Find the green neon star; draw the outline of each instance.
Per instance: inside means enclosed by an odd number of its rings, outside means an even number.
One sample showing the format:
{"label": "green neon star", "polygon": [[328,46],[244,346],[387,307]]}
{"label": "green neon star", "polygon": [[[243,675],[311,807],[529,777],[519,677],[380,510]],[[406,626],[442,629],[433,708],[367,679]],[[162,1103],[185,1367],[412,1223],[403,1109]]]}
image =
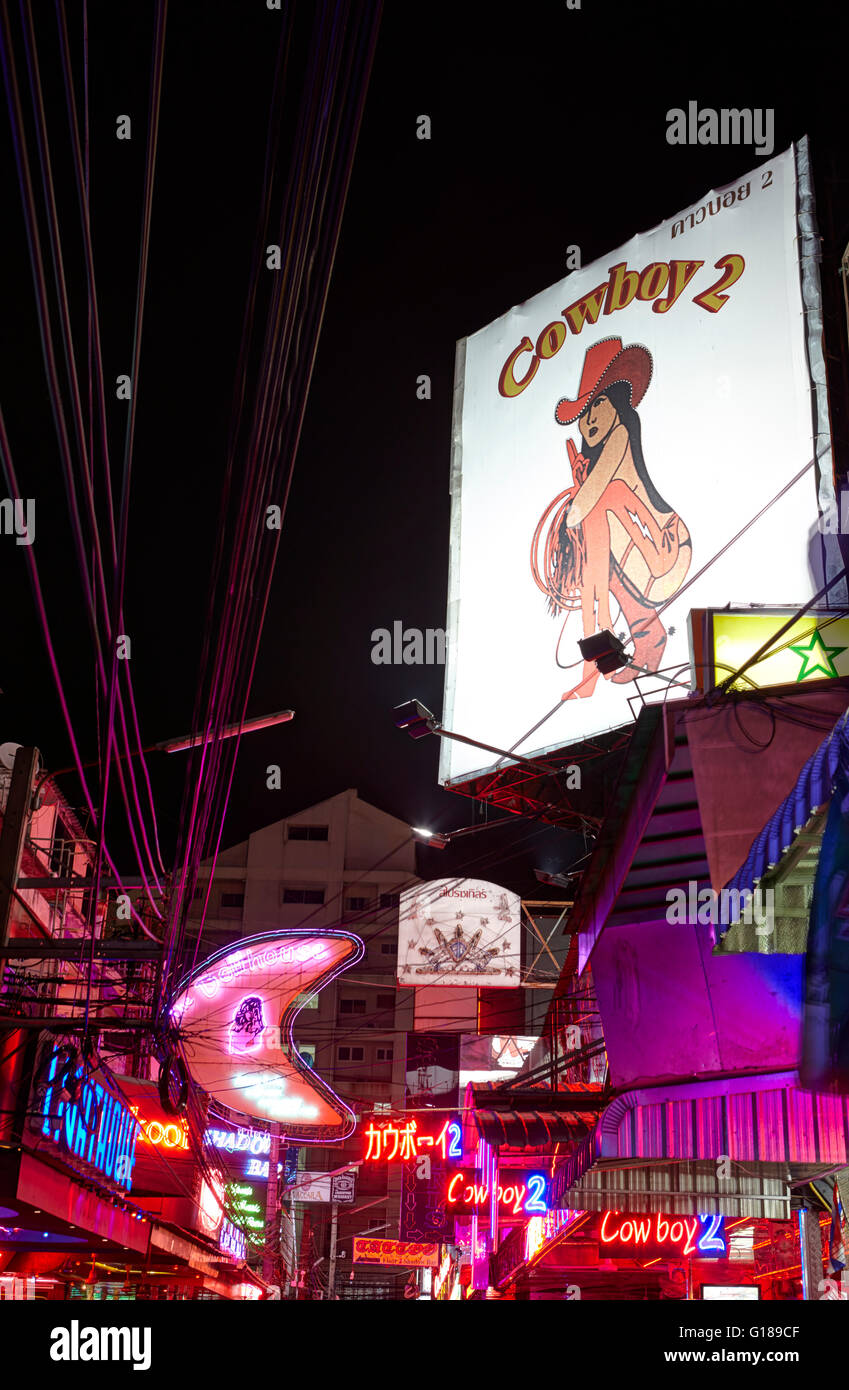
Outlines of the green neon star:
{"label": "green neon star", "polygon": [[828,677],[837,677],[838,673],[832,658],[847,649],[842,646],[827,646],[823,641],[820,631],[816,629],[807,644],[801,643],[790,647],[802,660],[802,665],[796,677],[797,682],[803,681],[818,670]]}

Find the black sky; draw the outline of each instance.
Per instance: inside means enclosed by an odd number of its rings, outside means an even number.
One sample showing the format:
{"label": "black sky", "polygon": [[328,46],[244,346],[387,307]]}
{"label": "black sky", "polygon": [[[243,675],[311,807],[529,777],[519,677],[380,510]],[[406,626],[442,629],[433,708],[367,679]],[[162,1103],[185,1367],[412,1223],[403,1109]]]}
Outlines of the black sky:
{"label": "black sky", "polygon": [[[811,136],[824,245],[829,337],[837,385],[845,349],[835,265],[849,233],[849,173],[844,156],[845,101],[834,5],[583,3],[577,12],[560,0],[511,5],[387,0],[249,713],[293,706],[295,723],[248,737],[242,745],[224,843],[347,787],[411,823],[446,828],[469,824],[473,806],[437,787],[437,740],[410,741],[392,727],[391,707],[415,694],[438,713],[442,707],[442,668],[375,666],[370,658],[375,627],[444,627],[447,589],[451,415],[455,342],[564,276],[567,245],[578,244],[585,264],[762,162],[754,149],[669,147],[665,111],[696,99],[701,106],[774,107],[776,152],[807,132]],[[233,379],[256,220],[279,17],[260,0],[173,1],[169,16],[138,415],[126,608],[143,735],[150,742],[189,729],[223,468]],[[4,350],[0,392],[19,475],[37,502],[37,556],[81,748],[95,756],[93,663],[59,477],[8,123],[2,133]],[[153,7],[95,2],[89,6],[93,210],[107,380],[127,369],[136,279]],[[71,761],[34,611],[21,548],[2,537],[4,641],[0,647],[0,738],[39,745],[49,768]],[[35,7],[68,254],[79,309],[83,289],[51,5]],[[173,844],[183,775],[181,757],[151,759],[163,843]],[[549,832],[538,848],[547,869],[562,867],[580,850],[561,832]],[[115,116],[132,112],[138,136],[129,144],[115,141]],[[838,460],[843,446],[843,400],[833,396]],[[66,5],[70,33],[81,41],[81,5]],[[283,790],[266,790],[265,768],[281,764]],[[427,373],[433,398],[418,401],[415,380]],[[420,114],[431,117],[432,139],[415,138]],[[306,33],[313,5],[301,3],[299,22]],[[424,872],[444,868],[431,851]]]}

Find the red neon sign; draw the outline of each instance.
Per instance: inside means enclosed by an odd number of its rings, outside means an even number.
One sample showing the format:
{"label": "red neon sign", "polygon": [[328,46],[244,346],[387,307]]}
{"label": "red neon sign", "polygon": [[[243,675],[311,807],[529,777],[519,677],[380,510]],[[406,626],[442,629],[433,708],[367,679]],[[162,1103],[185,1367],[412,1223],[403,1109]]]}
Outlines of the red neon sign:
{"label": "red neon sign", "polygon": [[635,1254],[689,1256],[699,1259],[724,1256],[728,1251],[724,1228],[724,1217],[720,1215],[668,1216],[659,1213],[642,1216],[624,1216],[621,1212],[608,1210],[604,1213],[601,1223],[599,1238],[607,1253],[619,1253],[633,1258]]}
{"label": "red neon sign", "polygon": [[[524,1212],[532,1210],[545,1211],[544,1200],[545,1184],[544,1179],[537,1175],[531,1175],[526,1182],[517,1180],[513,1184],[498,1185],[496,1190],[498,1202],[510,1213],[518,1216]],[[460,1170],[450,1180],[446,1194],[446,1206],[452,1209],[452,1214],[479,1211],[490,1202],[491,1188],[489,1184],[478,1181],[476,1175],[471,1177]],[[538,1200],[542,1205],[533,1205]]]}
{"label": "red neon sign", "polygon": [[460,1159],[462,1155],[461,1144],[462,1131],[459,1123],[450,1119],[446,1121],[437,1135],[419,1133],[416,1120],[412,1119],[401,1126],[388,1122],[377,1125],[371,1123],[365,1131],[365,1137],[369,1141],[363,1161],[408,1161],[418,1158],[421,1152],[433,1155],[438,1154],[444,1159]]}
{"label": "red neon sign", "polygon": [[164,1122],[157,1119],[138,1118],[139,1105],[130,1105],[130,1110],[137,1120],[140,1128],[139,1142],[148,1142],[157,1147],[161,1146],[167,1149],[189,1150],[188,1127],[184,1120]]}

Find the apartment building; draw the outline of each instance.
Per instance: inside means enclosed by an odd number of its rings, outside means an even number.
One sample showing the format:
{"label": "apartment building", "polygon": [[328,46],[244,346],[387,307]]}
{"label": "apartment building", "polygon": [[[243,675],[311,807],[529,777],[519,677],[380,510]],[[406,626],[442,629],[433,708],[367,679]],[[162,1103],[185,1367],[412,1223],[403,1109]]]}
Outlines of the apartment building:
{"label": "apartment building", "polygon": [[[248,839],[219,854],[210,891],[208,866],[203,869],[190,911],[189,923],[198,921],[206,900],[202,955],[241,938],[283,927],[345,927],[363,938],[366,955],[316,996],[304,999],[293,1036],[300,1051],[360,1117],[404,1109],[406,1033],[414,1028],[413,990],[396,987],[398,894],[417,881],[415,847],[408,825],[362,800],[354,789],[350,789],[251,834]],[[378,1230],[397,1239],[400,1207],[400,1177],[382,1164],[359,1168],[356,1201],[338,1209],[335,1290],[342,1297],[367,1293],[376,1272],[352,1266],[353,1235]],[[326,1287],[330,1260],[330,1206],[317,1203],[296,1204],[299,1228],[308,1209],[307,1231],[300,1254],[301,1268],[314,1269],[313,1286]],[[346,1145],[306,1146],[300,1166],[312,1172],[332,1171],[362,1156],[361,1125]]]}

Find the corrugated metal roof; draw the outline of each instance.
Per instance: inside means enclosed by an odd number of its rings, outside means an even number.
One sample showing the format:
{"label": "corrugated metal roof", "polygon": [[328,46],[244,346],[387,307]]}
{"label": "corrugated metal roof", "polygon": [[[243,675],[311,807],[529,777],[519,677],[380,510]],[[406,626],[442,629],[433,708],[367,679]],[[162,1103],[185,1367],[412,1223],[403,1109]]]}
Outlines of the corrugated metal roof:
{"label": "corrugated metal roof", "polygon": [[790,1198],[787,1183],[780,1173],[748,1175],[740,1173],[722,1183],[724,1191],[719,1190],[715,1164],[685,1164],[668,1162],[636,1167],[597,1167],[588,1172],[571,1188],[566,1190],[559,1198],[563,1205],[587,1211],[615,1210],[688,1215],[696,1212],[784,1219],[790,1215]]}
{"label": "corrugated metal roof", "polygon": [[[849,1097],[817,1095],[801,1090],[793,1073],[776,1073],[762,1076],[631,1091],[617,1097],[604,1111],[594,1131],[557,1164],[552,1181],[551,1205],[597,1210],[612,1206],[649,1211],[693,1212],[697,1198],[705,1211],[779,1218],[789,1213],[789,1181],[806,1178],[826,1166],[849,1162]],[[657,1193],[657,1205],[636,1205],[637,1199],[644,1202]],[[674,1206],[662,1206],[674,1197]]]}

